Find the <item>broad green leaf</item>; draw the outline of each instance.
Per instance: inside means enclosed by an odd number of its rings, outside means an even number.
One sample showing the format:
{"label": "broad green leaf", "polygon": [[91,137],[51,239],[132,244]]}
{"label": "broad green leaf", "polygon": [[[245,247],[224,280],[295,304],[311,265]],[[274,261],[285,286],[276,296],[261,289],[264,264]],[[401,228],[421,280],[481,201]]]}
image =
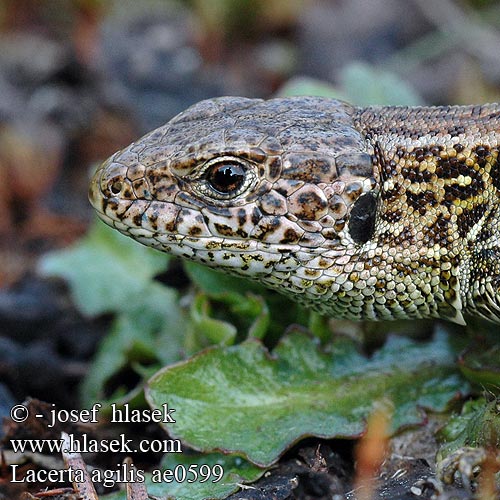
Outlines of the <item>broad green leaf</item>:
{"label": "broad green leaf", "polygon": [[[144,289],[137,290],[128,310],[118,312],[115,318],[110,332],[102,341],[87,376],[82,385],[82,399],[87,404],[92,403],[105,397],[104,389],[107,382],[118,372],[132,363],[154,364],[161,366],[180,360],[184,345],[184,340],[186,329],[186,325],[179,306],[176,292],[152,280],[147,288],[147,296],[141,294]],[[112,400],[122,396],[122,394],[114,394]]]}
{"label": "broad green leaf", "polygon": [[166,269],[169,256],[140,245],[101,222],[96,220],[86,236],[71,248],[50,253],[41,259],[39,270],[45,275],[62,277],[71,284],[71,292],[79,310],[84,314],[92,316],[110,312],[127,311],[132,306],[139,307],[142,302],[147,303],[153,277]]}
{"label": "broad green leaf", "polygon": [[[166,269],[169,258],[165,255],[137,244],[97,220],[85,238],[70,249],[52,253],[43,258],[40,268],[42,273],[53,276],[58,276],[68,281],[77,307],[86,315],[93,316],[105,313],[116,313],[110,333],[102,342],[82,388],[83,401],[91,404],[105,397],[105,385],[116,373],[134,363],[154,364],[161,366],[178,360],[183,347],[186,325],[179,306],[177,292],[155,281],[154,276]],[[112,399],[123,396],[122,391],[118,388]]]}
{"label": "broad green leaf", "polygon": [[284,451],[306,435],[326,438],[359,436],[365,430],[365,422],[377,401],[390,400],[394,407],[392,430],[423,422],[423,407],[440,412],[466,386],[455,366],[453,352],[444,333],[440,333],[431,343],[417,343],[404,338],[391,337],[385,346],[368,359],[358,353],[350,341],[338,339],[328,353],[321,352],[314,341],[303,335],[293,334],[285,337],[270,356],[260,343],[251,340],[236,346],[212,348],[186,361],[164,369],[150,379],[145,395],[153,408],[166,402],[176,410],[177,423],[166,426],[170,435],[180,438],[191,447],[206,452],[216,450],[238,454],[263,467],[275,462]]}
{"label": "broad green leaf", "polygon": [[[266,470],[259,468],[238,457],[225,456],[220,454],[203,455],[199,454],[181,454],[171,453],[166,455],[159,468],[147,474],[146,485],[149,495],[168,500],[186,500],[223,499],[239,489],[241,484],[256,481]],[[103,500],[126,500],[125,491],[105,496]],[[222,470],[222,479],[217,480]],[[193,481],[197,473],[198,479]]]}
{"label": "broad green leaf", "polygon": [[157,283],[152,283],[150,294],[151,301],[140,309],[133,307],[127,313],[123,312],[117,315],[107,336],[102,340],[88,373],[82,385],[82,398],[85,404],[91,404],[96,401],[105,399],[114,401],[124,394],[120,391],[106,399],[104,389],[107,381],[122,369],[134,363],[154,364],[158,367],[171,363],[180,359],[183,343],[185,328],[180,315],[175,292]]}

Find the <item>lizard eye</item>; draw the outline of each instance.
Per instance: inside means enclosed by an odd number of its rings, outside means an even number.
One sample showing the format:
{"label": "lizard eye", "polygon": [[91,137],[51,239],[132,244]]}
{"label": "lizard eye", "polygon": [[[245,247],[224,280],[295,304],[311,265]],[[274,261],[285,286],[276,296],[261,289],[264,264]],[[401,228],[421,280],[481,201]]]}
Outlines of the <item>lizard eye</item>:
{"label": "lizard eye", "polygon": [[210,186],[216,191],[224,195],[229,195],[238,191],[243,185],[245,181],[245,171],[242,165],[236,162],[222,161],[210,166],[206,172],[206,179]]}
{"label": "lizard eye", "polygon": [[198,178],[194,180],[193,189],[201,195],[214,199],[221,200],[227,200],[235,198],[243,193],[253,184],[256,179],[256,174],[254,169],[251,164],[243,161],[238,158],[228,156],[214,159],[205,164],[202,173]]}

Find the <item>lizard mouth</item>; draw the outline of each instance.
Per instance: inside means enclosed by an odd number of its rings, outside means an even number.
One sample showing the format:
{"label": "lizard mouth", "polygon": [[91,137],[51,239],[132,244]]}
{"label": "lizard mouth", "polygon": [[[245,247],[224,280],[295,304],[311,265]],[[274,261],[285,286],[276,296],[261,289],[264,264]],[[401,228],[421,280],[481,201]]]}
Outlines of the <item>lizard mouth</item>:
{"label": "lizard mouth", "polygon": [[[300,259],[311,260],[314,256],[311,251],[303,251],[296,245],[277,245],[251,240],[239,240],[212,235],[195,237],[179,232],[171,232],[146,226],[148,219],[147,212],[151,210],[153,203],[142,200],[125,201],[112,198],[102,203],[97,203],[97,213],[101,220],[125,235],[149,247],[155,248],[161,251],[216,268],[223,268],[233,274],[240,274],[251,278],[270,275],[279,271],[287,275],[300,266]],[[163,209],[167,211],[171,203],[161,202],[154,202],[161,204]],[[139,218],[143,221],[142,225],[138,225]],[[121,213],[123,217],[117,217],[117,213]]]}
{"label": "lizard mouth", "polygon": [[[96,172],[90,183],[89,200],[100,219],[108,225],[143,244],[169,253],[217,267],[241,269],[248,271],[250,265],[258,274],[271,272],[272,266],[299,252],[306,254],[314,253],[312,249],[305,249],[295,244],[278,244],[247,238],[236,238],[214,234],[202,213],[197,209],[182,206],[173,202],[137,199],[125,199],[110,192],[109,187],[113,185],[102,165]],[[116,191],[123,190],[123,186],[115,185]]]}

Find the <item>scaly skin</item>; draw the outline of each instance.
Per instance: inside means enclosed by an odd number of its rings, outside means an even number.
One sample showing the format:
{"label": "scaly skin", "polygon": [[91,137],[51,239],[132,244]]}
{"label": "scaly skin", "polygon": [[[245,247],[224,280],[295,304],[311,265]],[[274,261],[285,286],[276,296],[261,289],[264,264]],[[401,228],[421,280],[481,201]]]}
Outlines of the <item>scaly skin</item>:
{"label": "scaly skin", "polygon": [[251,277],[324,314],[351,319],[442,318],[464,324],[464,315],[476,315],[500,322],[500,165],[499,161],[500,105],[407,108],[403,107],[358,108],[332,99],[304,97],[264,100],[227,97],[200,102],[115,155],[97,170],[90,188],[90,199],[103,221],[144,244],[233,273]]}

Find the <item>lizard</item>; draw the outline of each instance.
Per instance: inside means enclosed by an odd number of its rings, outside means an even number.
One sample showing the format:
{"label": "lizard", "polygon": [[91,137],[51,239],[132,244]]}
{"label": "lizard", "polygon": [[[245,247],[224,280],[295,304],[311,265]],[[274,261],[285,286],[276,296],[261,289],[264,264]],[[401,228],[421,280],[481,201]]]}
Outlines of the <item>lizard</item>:
{"label": "lizard", "polygon": [[96,170],[89,189],[89,199],[103,221],[143,244],[235,274],[252,278],[327,316],[359,320],[441,318],[464,325],[467,316],[478,316],[500,323],[500,105],[413,107],[386,106],[358,107],[334,99],[315,97],[291,97],[266,100],[237,97],[224,97],[201,101],[112,156]]}

